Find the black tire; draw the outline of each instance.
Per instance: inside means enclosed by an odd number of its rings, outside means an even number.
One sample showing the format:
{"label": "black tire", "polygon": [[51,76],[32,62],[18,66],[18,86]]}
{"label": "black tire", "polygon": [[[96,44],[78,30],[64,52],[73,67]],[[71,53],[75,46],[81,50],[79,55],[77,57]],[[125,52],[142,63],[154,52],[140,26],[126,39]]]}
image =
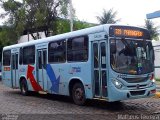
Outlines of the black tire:
{"label": "black tire", "polygon": [[72,90],[72,98],[75,104],[80,105],[81,105],[81,106],[85,104],[86,100],[84,88],[82,84],[80,83],[75,83]]}
{"label": "black tire", "polygon": [[20,83],[20,87],[21,93],[22,95],[27,96],[29,94],[27,82],[24,78]]}

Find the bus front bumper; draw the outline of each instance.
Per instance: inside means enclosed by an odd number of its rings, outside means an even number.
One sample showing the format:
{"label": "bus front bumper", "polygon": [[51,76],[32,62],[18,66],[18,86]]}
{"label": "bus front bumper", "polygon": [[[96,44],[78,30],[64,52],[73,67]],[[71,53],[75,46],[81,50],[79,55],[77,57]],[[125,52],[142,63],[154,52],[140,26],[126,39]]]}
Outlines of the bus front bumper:
{"label": "bus front bumper", "polygon": [[130,89],[124,90],[118,89],[114,86],[113,85],[110,89],[109,100],[111,102],[124,100],[131,99],[136,99],[150,97],[155,95],[156,91],[156,85],[154,85],[151,87],[140,89],[136,89],[128,90]]}

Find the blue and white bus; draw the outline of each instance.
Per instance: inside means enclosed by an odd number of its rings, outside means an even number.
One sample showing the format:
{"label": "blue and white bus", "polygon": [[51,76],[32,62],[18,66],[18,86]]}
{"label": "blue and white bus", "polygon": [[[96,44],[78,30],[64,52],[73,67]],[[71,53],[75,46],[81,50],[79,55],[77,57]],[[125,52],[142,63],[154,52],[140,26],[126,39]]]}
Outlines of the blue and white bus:
{"label": "blue and white bus", "polygon": [[87,99],[94,99],[105,100],[110,102],[119,101],[127,99],[135,99],[153,96],[157,90],[154,81],[154,52],[149,33],[146,29],[137,27],[129,26],[106,24],[72,32],[54,36],[33,41],[9,46],[3,48],[2,65],[2,75],[3,83],[7,86],[20,89],[23,95],[27,95],[29,91],[36,91],[40,93],[60,94],[61,95],[71,96],[76,104],[83,105]]}

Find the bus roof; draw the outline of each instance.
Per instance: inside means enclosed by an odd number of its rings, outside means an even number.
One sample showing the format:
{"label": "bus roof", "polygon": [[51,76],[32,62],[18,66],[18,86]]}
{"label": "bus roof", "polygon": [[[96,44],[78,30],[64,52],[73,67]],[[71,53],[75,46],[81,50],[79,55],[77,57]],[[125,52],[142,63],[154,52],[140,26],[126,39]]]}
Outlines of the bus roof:
{"label": "bus roof", "polygon": [[[57,35],[44,38],[40,39],[27,42],[16,44],[4,47],[3,50],[11,49],[14,48],[18,48],[31,45],[42,43],[48,42],[56,40],[68,39],[69,38],[79,36],[86,35],[90,34],[95,33],[106,31],[107,35],[109,33],[107,33],[109,29],[109,28],[111,25],[114,26],[114,25],[118,26],[117,24],[103,24],[105,25],[101,25],[88,28],[75,31],[62,34]],[[124,25],[127,26],[129,25]]]}

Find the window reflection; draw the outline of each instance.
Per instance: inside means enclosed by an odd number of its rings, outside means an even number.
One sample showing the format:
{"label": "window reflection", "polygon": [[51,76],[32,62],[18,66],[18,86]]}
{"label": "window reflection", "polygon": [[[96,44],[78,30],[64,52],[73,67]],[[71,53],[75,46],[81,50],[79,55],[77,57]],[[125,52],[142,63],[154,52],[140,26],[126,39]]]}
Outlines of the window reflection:
{"label": "window reflection", "polygon": [[152,72],[154,68],[154,56],[153,49],[152,45],[150,41],[130,40],[120,39],[114,40],[116,39],[112,39],[110,42],[110,50],[111,52],[110,57],[111,65],[114,70],[121,73],[134,74],[142,74],[150,72]]}

